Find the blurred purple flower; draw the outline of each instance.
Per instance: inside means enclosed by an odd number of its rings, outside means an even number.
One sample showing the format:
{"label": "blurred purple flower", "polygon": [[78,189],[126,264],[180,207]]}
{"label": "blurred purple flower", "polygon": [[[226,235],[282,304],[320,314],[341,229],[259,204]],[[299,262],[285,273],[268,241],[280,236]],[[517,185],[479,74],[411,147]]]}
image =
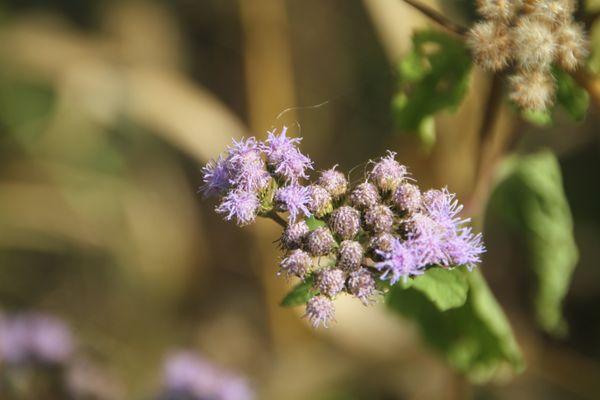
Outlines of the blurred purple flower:
{"label": "blurred purple flower", "polygon": [[236,223],[240,226],[246,225],[254,221],[257,215],[258,210],[260,206],[260,202],[257,195],[254,193],[237,189],[239,190],[231,190],[227,195],[223,197],[222,201],[215,209],[217,213],[223,214],[225,219],[228,220],[236,219]]}
{"label": "blurred purple flower", "polygon": [[215,160],[211,160],[202,168],[204,185],[200,186],[200,190],[204,195],[205,197],[209,197],[217,195],[229,189],[230,185],[230,178],[226,161],[221,155]]}
{"label": "blurred purple flower", "polygon": [[233,140],[233,144],[229,147],[228,156],[226,160],[227,171],[231,184],[237,188],[249,191],[258,191],[264,189],[268,184],[271,178],[266,169],[265,163],[262,157],[261,148],[261,144],[253,137],[248,138],[243,138],[238,141]]}
{"label": "blurred purple flower", "polygon": [[284,126],[280,134],[276,136],[276,130],[268,132],[268,138],[262,147],[267,159],[267,163],[272,167],[275,173],[283,178],[290,183],[297,183],[300,178],[308,179],[306,169],[312,169],[313,163],[310,158],[304,155],[298,150],[297,145],[301,142],[302,138],[290,138],[286,136],[287,128]]}
{"label": "blurred purple flower", "polygon": [[294,184],[280,188],[276,191],[274,199],[277,206],[280,210],[289,212],[289,221],[293,223],[297,220],[300,215],[310,216],[311,214],[307,207],[307,206],[310,201],[310,193],[307,187]]}
{"label": "blurred purple flower", "polygon": [[381,279],[389,279],[391,284],[394,284],[402,278],[405,283],[410,276],[423,274],[423,270],[415,253],[415,251],[410,240],[403,242],[396,237],[393,242],[391,251],[387,252],[377,250],[376,252],[383,258],[383,261],[377,262],[374,265],[376,269],[382,272]]}

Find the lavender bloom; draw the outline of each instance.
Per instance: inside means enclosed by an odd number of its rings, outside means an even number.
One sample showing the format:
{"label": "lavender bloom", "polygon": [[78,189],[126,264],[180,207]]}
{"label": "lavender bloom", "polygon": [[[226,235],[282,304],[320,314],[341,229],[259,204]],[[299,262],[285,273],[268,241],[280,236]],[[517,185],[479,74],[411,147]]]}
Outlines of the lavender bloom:
{"label": "lavender bloom", "polygon": [[481,254],[486,251],[483,241],[481,233],[473,234],[470,227],[463,227],[458,233],[448,237],[444,247],[444,250],[449,260],[452,265],[465,265],[470,272],[475,266],[481,262]]}
{"label": "lavender bloom", "polygon": [[425,214],[419,213],[415,213],[405,225],[406,233],[412,246],[414,253],[418,260],[418,264],[422,266],[438,264],[443,265],[448,265],[448,259],[444,247],[449,230],[445,227]]}
{"label": "lavender bloom", "polygon": [[312,298],[307,302],[306,307],[306,311],[305,316],[308,317],[313,327],[316,328],[321,325],[327,329],[329,322],[333,321],[335,316],[335,309],[332,301],[324,296],[320,295]]}
{"label": "lavender bloom", "polygon": [[354,238],[358,233],[360,229],[360,212],[352,207],[346,206],[342,206],[335,210],[330,217],[329,224],[333,232],[341,238],[346,240]]}
{"label": "lavender bloom", "polygon": [[309,191],[310,200],[307,205],[310,212],[318,218],[321,218],[326,215],[330,213],[333,209],[332,198],[330,194],[327,190],[320,186],[316,185],[312,185],[308,187]]}
{"label": "lavender bloom", "polygon": [[300,220],[299,222],[288,224],[284,231],[280,240],[283,248],[290,250],[301,248],[306,236],[309,232],[309,228],[307,224],[304,220]]}
{"label": "lavender bloom", "polygon": [[384,205],[377,205],[370,208],[365,212],[364,217],[365,224],[369,230],[375,233],[380,233],[387,232],[391,231],[394,223],[394,215],[390,208]]}
{"label": "lavender bloom", "polygon": [[229,189],[230,185],[230,177],[225,159],[221,155],[215,160],[211,160],[202,168],[204,185],[199,189],[203,193],[205,197],[211,197],[219,194]]}
{"label": "lavender bloom", "polygon": [[169,356],[165,363],[163,375],[163,398],[171,398],[171,396],[184,396],[193,400],[213,399],[218,400],[251,400],[254,396],[246,381],[242,378],[221,370],[190,352],[180,351]]}
{"label": "lavender bloom", "polygon": [[0,321],[0,359],[10,364],[18,364],[32,361],[36,361],[47,364],[61,364],[66,362],[73,352],[73,340],[69,329],[58,319],[48,315],[31,313],[17,316]]}
{"label": "lavender bloom", "polygon": [[404,183],[399,186],[394,192],[392,198],[393,203],[399,211],[411,213],[418,211],[421,206],[421,194],[417,186],[409,183]]}
{"label": "lavender bloom", "polygon": [[348,286],[349,292],[360,300],[363,304],[367,305],[370,301],[371,296],[375,293],[376,289],[375,281],[372,275],[368,270],[364,269],[360,269],[360,270],[353,272],[350,276],[348,280]]}
{"label": "lavender bloom", "polygon": [[230,183],[237,188],[247,191],[258,191],[264,189],[268,185],[271,178],[266,169],[264,160],[262,158],[260,144],[254,137],[245,139],[243,138],[238,141],[233,140],[233,145],[229,147],[229,152],[226,160],[227,166],[227,172],[230,179]]}
{"label": "lavender bloom", "polygon": [[347,180],[343,173],[335,170],[337,165],[328,170],[322,171],[318,179],[317,184],[322,187],[326,189],[334,199],[337,199],[346,193],[348,185]]}
{"label": "lavender bloom", "polygon": [[286,135],[287,127],[283,127],[280,136],[275,135],[276,129],[268,133],[268,138],[262,148],[266,155],[268,164],[273,168],[275,173],[283,178],[290,183],[297,183],[300,178],[308,179],[308,175],[306,173],[306,169],[312,169],[312,161],[298,150],[297,146],[302,139],[300,138],[288,138]]}
{"label": "lavender bloom", "polygon": [[299,249],[291,251],[280,263],[281,272],[284,272],[289,275],[294,275],[299,277],[303,279],[310,269],[312,264],[312,259],[310,255],[304,251]]}
{"label": "lavender bloom", "polygon": [[275,194],[275,202],[279,210],[289,212],[289,218],[291,222],[295,222],[300,215],[310,216],[311,214],[307,207],[310,200],[310,197],[308,188],[300,185],[290,185],[278,189]]}
{"label": "lavender bloom", "polygon": [[339,267],[348,272],[356,270],[360,268],[363,258],[364,252],[362,245],[356,241],[346,240],[341,242],[339,250],[338,259],[338,263]]}
{"label": "lavender bloom", "polygon": [[380,196],[376,188],[373,184],[366,182],[363,183],[358,185],[351,193],[349,197],[349,201],[355,208],[360,209],[366,209],[376,205],[380,202]]}
{"label": "lavender bloom", "polygon": [[324,227],[320,227],[308,233],[306,240],[306,248],[312,256],[321,256],[328,255],[333,249],[336,244],[336,242],[330,230]]}
{"label": "lavender bloom", "polygon": [[402,181],[407,172],[406,167],[398,163],[395,159],[396,153],[388,150],[388,155],[380,159],[380,161],[375,164],[369,175],[370,180],[383,192],[389,192],[395,190]]}
{"label": "lavender bloom", "polygon": [[222,200],[222,202],[214,209],[218,213],[223,214],[225,219],[229,221],[235,218],[238,225],[243,226],[253,222],[257,215],[260,204],[259,199],[255,193],[242,190],[231,190]]}
{"label": "lavender bloom", "polygon": [[383,272],[380,279],[385,279],[389,278],[391,284],[394,284],[402,278],[405,283],[409,276],[419,275],[423,273],[420,265],[409,242],[402,242],[398,239],[395,239],[390,252],[377,251],[379,255],[383,257],[383,261],[377,262],[374,264],[376,269]]}

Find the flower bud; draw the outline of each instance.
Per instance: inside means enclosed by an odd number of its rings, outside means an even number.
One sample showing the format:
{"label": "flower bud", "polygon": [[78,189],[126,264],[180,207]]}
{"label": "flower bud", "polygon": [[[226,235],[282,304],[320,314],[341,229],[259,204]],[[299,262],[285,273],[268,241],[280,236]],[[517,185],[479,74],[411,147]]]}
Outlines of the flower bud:
{"label": "flower bud", "polygon": [[353,272],[350,276],[348,280],[348,289],[349,293],[360,299],[363,304],[368,304],[371,297],[375,292],[376,288],[375,281],[372,274],[366,269],[361,269],[361,270]]}
{"label": "flower bud", "polygon": [[407,172],[406,167],[397,162],[395,158],[396,153],[388,151],[388,155],[380,159],[374,166],[369,174],[369,178],[381,192],[386,193],[394,190],[402,181]]}
{"label": "flower bud", "polygon": [[375,205],[380,202],[380,196],[375,186],[368,182],[360,184],[350,193],[349,200],[350,204],[358,209],[366,209]]}
{"label": "flower bud", "polygon": [[345,281],[345,277],[344,272],[340,269],[327,269],[318,273],[315,282],[315,288],[319,290],[321,294],[325,295],[331,298],[335,296],[344,289]]}
{"label": "flower bud", "polygon": [[307,302],[305,315],[309,320],[312,326],[317,329],[320,325],[327,327],[330,322],[334,320],[335,314],[335,310],[333,302],[325,296],[319,295],[312,298]]}
{"label": "flower bud", "polygon": [[333,199],[337,199],[344,195],[347,191],[348,183],[346,178],[343,173],[335,170],[336,166],[328,170],[322,171],[317,181],[318,185],[324,188],[329,192]]}
{"label": "flower bud", "polygon": [[320,218],[332,212],[333,208],[332,202],[332,198],[330,194],[327,190],[320,186],[316,185],[312,185],[308,187],[309,191],[309,200],[307,204],[308,209],[315,217]]}
{"label": "flower bud", "polygon": [[555,91],[555,83],[554,79],[550,73],[546,71],[533,70],[535,71],[519,71],[514,75],[509,78],[510,90],[509,98],[522,108],[526,110],[537,111],[544,111],[553,103]]}
{"label": "flower bud", "polygon": [[421,194],[419,188],[415,185],[408,183],[404,183],[397,188],[392,197],[392,201],[394,205],[399,211],[407,213],[411,213],[415,212],[420,209],[421,205]]}
{"label": "flower bud", "polygon": [[290,276],[296,276],[303,279],[310,270],[312,263],[312,259],[309,254],[302,250],[297,249],[290,252],[280,263],[281,271],[285,273]]}
{"label": "flower bud", "polygon": [[477,12],[483,17],[487,19],[508,21],[514,17],[518,9],[518,1],[512,0],[477,0]]}
{"label": "flower bud", "polygon": [[331,215],[329,221],[329,225],[335,234],[342,239],[346,240],[354,238],[358,234],[360,227],[360,212],[352,207],[346,206],[342,206],[334,211]]}
{"label": "flower bud", "polygon": [[567,23],[561,25],[557,30],[555,34],[557,38],[557,60],[559,65],[566,71],[573,71],[583,64],[589,53],[589,44],[587,41],[583,28],[580,24],[572,23]]}
{"label": "flower bud", "polygon": [[512,30],[512,39],[514,55],[517,63],[523,70],[548,70],[556,54],[556,41],[553,32],[547,23],[531,17],[522,17]]}
{"label": "flower bud", "polygon": [[467,43],[472,52],[474,62],[486,70],[496,72],[501,70],[507,67],[511,59],[511,41],[507,25],[503,23],[495,21],[486,21],[475,24],[468,34]]}
{"label": "flower bud", "polygon": [[368,251],[371,257],[376,260],[380,258],[378,254],[382,252],[390,252],[392,249],[395,238],[396,239],[394,235],[390,233],[383,233],[378,235],[371,238],[368,244]]}
{"label": "flower bud", "polygon": [[316,256],[323,256],[331,253],[336,243],[331,232],[328,228],[324,227],[320,227],[308,233],[306,240],[306,248],[311,255]]}
{"label": "flower bud", "polygon": [[363,259],[364,253],[363,247],[359,242],[350,240],[346,240],[340,243],[338,258],[338,266],[347,272],[354,271],[360,268]]}
{"label": "flower bud", "polygon": [[383,205],[377,205],[370,208],[365,212],[364,217],[365,224],[367,229],[375,233],[380,233],[387,232],[391,231],[394,221],[394,216],[391,210],[387,206]]}
{"label": "flower bud", "polygon": [[290,250],[301,248],[307,235],[309,232],[309,228],[305,221],[301,219],[301,221],[294,223],[290,223],[285,229],[282,235],[281,239],[281,243],[284,248]]}

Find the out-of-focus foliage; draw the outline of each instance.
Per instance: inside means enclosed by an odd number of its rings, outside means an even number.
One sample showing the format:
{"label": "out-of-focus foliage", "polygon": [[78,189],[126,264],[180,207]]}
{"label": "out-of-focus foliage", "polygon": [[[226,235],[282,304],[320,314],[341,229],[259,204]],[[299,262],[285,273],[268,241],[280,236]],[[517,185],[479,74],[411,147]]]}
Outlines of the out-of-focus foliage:
{"label": "out-of-focus foliage", "polygon": [[553,68],[552,72],[556,80],[557,89],[556,92],[556,102],[552,108],[544,111],[535,111],[525,110],[521,112],[524,119],[535,125],[543,127],[550,126],[553,122],[553,115],[556,110],[560,108],[564,109],[567,114],[575,121],[581,121],[585,118],[589,105],[589,96],[587,91],[578,85],[570,75],[564,71],[558,68]]}
{"label": "out-of-focus foliage", "polygon": [[303,305],[305,304],[318,293],[313,289],[314,279],[315,277],[311,276],[306,278],[303,282],[298,283],[283,299],[281,302],[281,306],[286,307],[293,307]]}
{"label": "out-of-focus foliage", "polygon": [[537,287],[534,304],[538,322],[543,329],[553,334],[565,334],[567,328],[561,312],[563,299],[569,288],[573,271],[578,260],[578,252],[573,233],[573,223],[571,213],[564,192],[560,167],[554,154],[549,151],[542,151],[535,154],[523,156],[513,156],[505,161],[500,172],[500,181],[494,192],[490,205],[490,210],[501,217],[502,221],[520,233],[525,241],[530,257],[530,264],[537,279]]}
{"label": "out-of-focus foliage", "polygon": [[422,141],[425,147],[430,147],[435,141],[435,129],[433,123],[433,115],[442,110],[454,111],[459,105],[466,93],[469,85],[470,70],[472,65],[469,52],[461,41],[441,32],[433,30],[415,32],[412,39],[413,49],[399,62],[398,69],[399,91],[393,99],[392,108],[393,116],[399,129],[417,133]]}
{"label": "out-of-focus foliage", "polygon": [[[483,382],[493,378],[507,368],[517,373],[523,368],[523,360],[508,321],[479,271],[467,272],[459,268],[445,274],[444,285],[448,284],[453,290],[438,292],[439,298],[435,299],[431,298],[432,290],[424,290],[413,285],[409,288],[393,287],[388,296],[388,305],[396,312],[414,321],[426,341],[443,355],[452,366],[465,373],[474,381]],[[467,284],[468,294],[462,301],[465,290],[463,282]],[[431,282],[432,288],[439,284]],[[437,273],[436,278],[444,276]]]}
{"label": "out-of-focus foliage", "polygon": [[456,268],[451,270],[437,267],[429,270],[424,274],[406,282],[403,286],[405,289],[411,287],[420,292],[434,304],[440,311],[444,311],[461,306],[466,302],[468,290],[468,283],[463,268]]}

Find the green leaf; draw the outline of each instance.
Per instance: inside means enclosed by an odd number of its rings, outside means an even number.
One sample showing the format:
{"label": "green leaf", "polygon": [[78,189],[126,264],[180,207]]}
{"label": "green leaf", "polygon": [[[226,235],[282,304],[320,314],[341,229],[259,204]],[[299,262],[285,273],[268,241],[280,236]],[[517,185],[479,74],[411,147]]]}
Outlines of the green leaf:
{"label": "green leaf", "polygon": [[281,306],[286,307],[292,307],[299,306],[304,304],[313,297],[319,293],[313,289],[313,283],[314,279],[311,275],[302,282],[296,285],[283,299],[280,304]]}
{"label": "green leaf", "polygon": [[[488,380],[507,369],[517,373],[523,369],[523,359],[508,322],[505,316],[479,271],[469,272],[461,271],[468,288],[468,296],[462,305],[443,311],[422,291],[412,286],[406,290],[396,285],[390,290],[387,300],[389,307],[396,312],[414,321],[417,325],[425,341],[441,353],[451,366],[466,374],[472,381],[483,382]],[[451,305],[458,305],[457,301]]]}
{"label": "green leaf", "polygon": [[524,156],[514,156],[505,161],[501,168],[499,182],[490,200],[490,211],[496,214],[509,226],[522,233],[529,253],[530,263],[537,280],[537,286],[534,303],[537,320],[541,327],[548,332],[557,335],[566,333],[567,326],[562,316],[561,305],[570,285],[572,274],[578,260],[578,252],[574,238],[572,216],[564,193],[559,163],[551,151],[542,151],[535,154]]}
{"label": "green leaf", "polygon": [[412,280],[411,287],[423,293],[440,311],[444,311],[461,306],[466,302],[468,290],[468,284],[464,268],[447,269],[436,267],[428,270],[425,274],[418,276]]}
{"label": "green leaf", "polygon": [[563,107],[568,114],[576,121],[580,121],[584,119],[589,106],[589,95],[587,91],[578,85],[572,77],[561,69],[555,68],[553,72],[557,82],[557,89],[556,96],[557,104]]}
{"label": "green leaf", "polygon": [[323,221],[318,219],[313,216],[310,217],[306,218],[305,217],[305,222],[306,222],[310,231],[312,231],[327,224]]}
{"label": "green leaf", "polygon": [[413,39],[413,48],[399,63],[398,69],[400,88],[392,103],[392,111],[397,125],[400,129],[414,132],[426,140],[429,145],[433,143],[435,132],[431,127],[432,121],[431,117],[437,112],[444,109],[454,111],[459,105],[467,91],[469,83],[469,75],[471,68],[471,60],[468,50],[462,42],[442,32],[431,30],[415,32]]}

